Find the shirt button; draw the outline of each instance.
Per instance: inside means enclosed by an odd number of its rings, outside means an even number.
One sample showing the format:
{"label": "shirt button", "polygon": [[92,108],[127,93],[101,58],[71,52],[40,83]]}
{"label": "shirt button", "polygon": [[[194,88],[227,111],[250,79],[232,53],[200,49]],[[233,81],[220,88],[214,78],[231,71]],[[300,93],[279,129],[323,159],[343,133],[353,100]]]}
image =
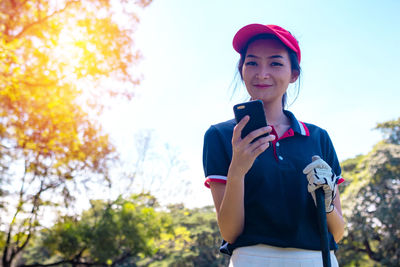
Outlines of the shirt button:
{"label": "shirt button", "polygon": [[276,144],[276,145],[278,148],[280,144],[279,143],[278,141]]}
{"label": "shirt button", "polygon": [[283,157],[281,156],[277,157],[281,160],[283,160]]}

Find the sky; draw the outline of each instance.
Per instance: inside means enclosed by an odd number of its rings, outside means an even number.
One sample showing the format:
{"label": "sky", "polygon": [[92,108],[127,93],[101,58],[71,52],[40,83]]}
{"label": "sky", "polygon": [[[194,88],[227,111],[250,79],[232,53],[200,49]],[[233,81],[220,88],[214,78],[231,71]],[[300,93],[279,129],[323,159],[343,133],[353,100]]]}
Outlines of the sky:
{"label": "sky", "polygon": [[[333,142],[340,161],[368,152],[382,137],[379,131],[373,129],[377,123],[398,118],[400,114],[399,102],[400,98],[399,74],[400,56],[398,49],[400,42],[399,17],[400,1],[392,0],[317,1],[259,0],[240,1],[236,0],[153,0],[152,4],[139,14],[140,20],[135,36],[136,46],[142,53],[143,59],[137,67],[143,78],[133,101],[128,104],[122,104],[108,112],[105,118],[105,124],[126,163],[134,160],[135,134],[143,130],[152,130],[154,142],[153,150],[158,151],[158,144],[167,144],[179,152],[180,160],[186,162],[186,169],[166,178],[163,182],[168,192],[177,188],[173,198],[161,194],[161,203],[182,202],[191,207],[199,207],[212,204],[211,192],[204,185],[204,175],[202,167],[202,151],[204,134],[210,125],[233,118],[232,106],[243,100],[245,88],[239,85],[234,96],[231,89],[239,56],[232,48],[232,39],[237,30],[249,23],[276,24],[290,31],[298,39],[302,54],[302,74],[298,99],[288,108],[301,121],[315,124],[327,130]],[[190,194],[181,192],[177,184],[188,184]],[[289,93],[295,88],[289,88]]]}

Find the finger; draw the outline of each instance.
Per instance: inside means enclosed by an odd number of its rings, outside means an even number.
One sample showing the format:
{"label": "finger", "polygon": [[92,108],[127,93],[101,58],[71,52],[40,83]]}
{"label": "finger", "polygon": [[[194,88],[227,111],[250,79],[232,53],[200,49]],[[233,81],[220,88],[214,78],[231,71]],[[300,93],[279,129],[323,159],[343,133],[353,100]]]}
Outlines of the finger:
{"label": "finger", "polygon": [[309,184],[320,185],[320,184],[324,184],[324,181],[323,180],[321,181],[318,176],[317,176],[312,172],[311,172],[307,174],[307,179]]}
{"label": "finger", "polygon": [[317,189],[321,187],[323,185],[313,184],[309,183],[307,187],[308,191],[309,193],[310,191],[310,193],[315,191]]}
{"label": "finger", "polygon": [[319,185],[321,184],[325,184],[325,180],[320,178],[318,175],[313,172],[309,172],[311,173],[308,173],[306,177],[307,177],[308,182],[311,184]]}
{"label": "finger", "polygon": [[331,167],[322,159],[321,158],[317,160],[314,162],[318,163],[318,164],[316,168],[318,168],[322,170],[331,171]]}
{"label": "finger", "polygon": [[329,185],[326,184],[322,185],[322,186],[325,193],[325,195],[327,195],[331,197],[333,189],[332,191],[332,189]]}
{"label": "finger", "polygon": [[248,147],[251,152],[253,153],[253,151],[257,149],[260,146],[265,144],[269,144],[268,138],[267,137],[263,137],[261,138],[260,138],[256,141],[252,143],[250,143]]}
{"label": "finger", "polygon": [[315,161],[321,158],[317,155],[313,155],[315,156],[312,156],[312,161]]}
{"label": "finger", "polygon": [[314,182],[315,178],[314,173],[311,172],[306,175],[306,176],[309,183],[312,184]]}
{"label": "finger", "polygon": [[313,168],[314,164],[313,166],[313,162],[312,162],[306,166],[303,170],[303,173],[306,174],[310,173]]}
{"label": "finger", "polygon": [[269,147],[271,141],[275,140],[275,135],[269,135],[265,137],[263,137],[252,143],[250,143],[249,147],[251,151],[254,151],[257,147],[261,145],[266,144],[268,145],[267,148]]}
{"label": "finger", "polygon": [[246,116],[244,116],[234,128],[233,133],[232,141],[234,142],[241,139],[241,133],[243,129],[248,122],[250,118],[247,114]]}
{"label": "finger", "polygon": [[303,173],[306,174],[310,173],[315,167],[317,165],[313,162],[309,164],[303,169]]}
{"label": "finger", "polygon": [[332,183],[333,180],[334,182],[334,176],[331,170],[325,169],[319,169],[318,174],[319,175],[324,177]]}
{"label": "finger", "polygon": [[249,143],[259,136],[264,135],[262,134],[270,133],[272,131],[272,127],[270,126],[266,126],[253,131],[248,134],[243,140],[245,143]]}
{"label": "finger", "polygon": [[321,168],[326,169],[330,168],[328,164],[320,158],[312,162],[308,165],[306,167],[303,171],[304,174],[306,174],[310,172],[314,169],[317,168]]}
{"label": "finger", "polygon": [[319,162],[320,164],[320,166],[317,166],[320,168],[327,169],[331,170],[330,166],[322,159],[319,157],[321,156],[315,155],[312,157],[312,161],[315,162]]}
{"label": "finger", "polygon": [[[263,142],[257,146],[252,150],[252,154],[254,155],[254,158],[258,157],[261,153],[265,151],[269,146],[269,141],[265,141]],[[257,142],[260,141],[259,139]]]}
{"label": "finger", "polygon": [[271,142],[275,140],[276,138],[276,136],[272,134],[271,134],[266,137],[268,142]]}

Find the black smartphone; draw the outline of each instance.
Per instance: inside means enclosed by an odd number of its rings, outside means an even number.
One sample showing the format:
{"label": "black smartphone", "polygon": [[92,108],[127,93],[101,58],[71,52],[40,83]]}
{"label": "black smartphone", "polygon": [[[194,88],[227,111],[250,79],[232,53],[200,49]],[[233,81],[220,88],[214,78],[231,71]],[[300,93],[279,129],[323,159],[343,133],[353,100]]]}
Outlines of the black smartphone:
{"label": "black smartphone", "polygon": [[[262,100],[254,100],[247,102],[241,103],[234,105],[233,109],[234,111],[236,121],[238,124],[244,116],[249,115],[250,119],[247,123],[242,131],[241,136],[243,138],[253,131],[260,128],[267,126],[267,121],[265,115],[263,104]],[[262,137],[268,136],[268,133],[254,139],[252,143]]]}

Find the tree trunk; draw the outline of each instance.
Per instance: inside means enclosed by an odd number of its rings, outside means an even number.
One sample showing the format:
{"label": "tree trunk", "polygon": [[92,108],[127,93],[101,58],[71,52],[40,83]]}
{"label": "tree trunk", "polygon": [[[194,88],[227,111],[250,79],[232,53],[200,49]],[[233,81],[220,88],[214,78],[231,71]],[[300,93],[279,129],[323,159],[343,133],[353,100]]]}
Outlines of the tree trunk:
{"label": "tree trunk", "polygon": [[3,251],[2,266],[3,267],[11,267],[12,259],[13,258],[9,259],[8,260],[9,251],[9,247],[7,244]]}

